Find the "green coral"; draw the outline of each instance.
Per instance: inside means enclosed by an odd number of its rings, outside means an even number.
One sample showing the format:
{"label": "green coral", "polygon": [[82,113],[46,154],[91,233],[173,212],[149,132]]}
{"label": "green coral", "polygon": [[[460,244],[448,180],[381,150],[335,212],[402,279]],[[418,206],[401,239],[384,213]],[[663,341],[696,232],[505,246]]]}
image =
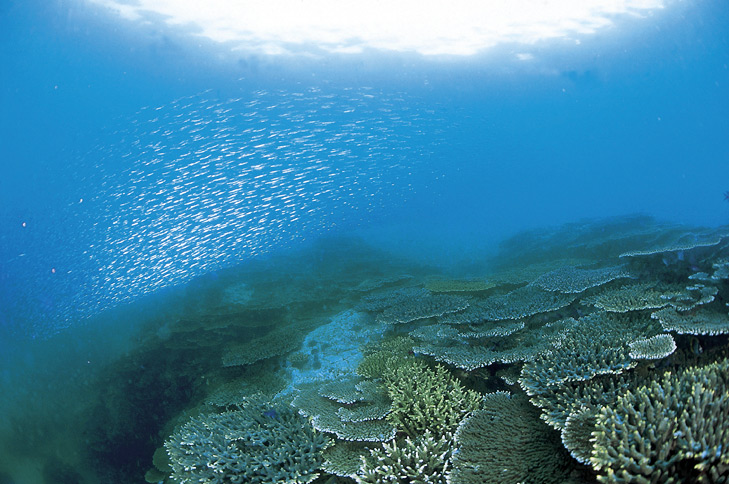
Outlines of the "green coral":
{"label": "green coral", "polygon": [[427,430],[423,435],[414,438],[408,437],[383,444],[382,448],[371,450],[371,457],[361,457],[361,468],[356,478],[357,484],[446,484],[446,477],[449,467],[453,443],[453,438],[451,434],[435,436]]}
{"label": "green coral", "polygon": [[386,418],[399,430],[413,438],[428,431],[438,436],[453,432],[462,419],[480,406],[481,397],[477,392],[467,389],[443,367],[438,365],[431,369],[421,363],[414,362],[397,368],[385,377],[385,384],[392,402],[392,411]]}
{"label": "green coral", "polygon": [[172,470],[171,479],[178,484],[208,483],[235,484],[241,483],[252,484],[274,483],[303,484],[310,482],[320,475],[318,470],[322,463],[321,451],[327,447],[329,440],[310,425],[290,407],[262,402],[229,411],[204,415],[192,418],[176,430],[165,443]]}
{"label": "green coral", "polygon": [[674,373],[668,372],[645,385],[624,390],[614,405],[603,407],[597,415],[591,464],[600,472],[598,481],[610,483],[677,483],[681,482],[724,483],[729,481],[729,453],[727,447],[729,440],[729,359],[707,365],[679,370]]}

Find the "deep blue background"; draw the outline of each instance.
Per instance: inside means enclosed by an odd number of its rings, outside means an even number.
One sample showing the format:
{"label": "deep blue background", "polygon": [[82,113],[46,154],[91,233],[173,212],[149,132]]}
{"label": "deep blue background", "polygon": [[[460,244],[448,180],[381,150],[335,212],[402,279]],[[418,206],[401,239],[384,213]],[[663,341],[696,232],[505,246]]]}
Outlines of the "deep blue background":
{"label": "deep blue background", "polygon": [[477,257],[514,231],[582,219],[639,212],[692,225],[729,224],[729,205],[722,198],[729,185],[729,6],[719,0],[677,5],[648,19],[636,19],[586,39],[578,46],[555,43],[531,47],[535,60],[515,63],[512,55],[523,47],[509,46],[470,59],[436,60],[389,54],[323,58],[315,61],[253,58],[229,59],[211,55],[217,47],[157,27],[134,27],[78,2],[6,1],[0,4],[0,318],[3,328],[35,333],[72,324],[84,314],[78,298],[95,298],[91,268],[79,256],[106,244],[97,225],[107,220],[110,204],[88,204],[104,195],[104,178],[129,168],[121,133],[142,108],[169,105],[173,100],[210,90],[218,101],[263,89],[296,92],[317,86],[325,93],[370,86],[432,113],[435,143],[418,142],[428,155],[413,161],[408,175],[392,182],[403,185],[398,197],[383,197],[375,211],[353,218],[332,199],[325,231],[314,221],[291,230],[313,232],[356,231],[390,250],[444,264]]}

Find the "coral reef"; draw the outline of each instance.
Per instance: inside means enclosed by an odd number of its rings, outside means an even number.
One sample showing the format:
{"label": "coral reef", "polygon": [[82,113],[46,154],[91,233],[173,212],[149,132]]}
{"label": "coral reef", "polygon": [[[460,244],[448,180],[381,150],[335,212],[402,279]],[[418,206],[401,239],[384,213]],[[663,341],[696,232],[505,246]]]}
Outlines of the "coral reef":
{"label": "coral reef", "polygon": [[729,454],[726,447],[729,442],[729,359],[702,366],[682,369],[674,373],[668,372],[644,385],[626,389],[618,396],[614,405],[603,407],[597,415],[594,436],[594,447],[590,460],[599,473],[598,481],[611,483],[644,482],[662,483],[685,482],[719,483],[729,481]]}
{"label": "coral reef", "polygon": [[453,436],[449,433],[439,436],[434,436],[431,432],[427,431],[415,438],[408,437],[383,444],[381,448],[371,450],[369,456],[362,456],[360,469],[356,476],[357,484],[408,484],[412,483],[433,484],[446,484],[453,444]]}
{"label": "coral reef", "polygon": [[544,290],[536,286],[529,285],[516,289],[502,296],[493,296],[478,303],[483,312],[484,319],[494,321],[508,319],[519,319],[538,314],[551,312],[568,306],[577,298],[575,294]]}
{"label": "coral reef", "polygon": [[489,322],[478,325],[468,325],[468,331],[460,333],[452,328],[441,325],[434,325],[422,327],[411,332],[411,336],[422,342],[413,348],[417,353],[432,356],[435,360],[470,371],[490,365],[497,362],[506,364],[533,360],[539,355],[551,349],[565,337],[565,331],[576,322],[571,317],[526,328],[525,322]]}
{"label": "coral reef", "polygon": [[411,338],[400,336],[390,339],[385,339],[372,348],[367,350],[365,355],[360,362],[357,368],[356,373],[362,377],[374,379],[382,378],[387,373],[413,359],[414,357],[412,350],[414,342]]}
{"label": "coral reef", "polygon": [[[320,395],[321,384],[310,384],[302,387],[294,400],[293,404],[303,416],[309,417],[314,428],[320,431],[333,434],[339,439],[348,441],[377,442],[389,441],[395,437],[396,430],[390,423],[384,420],[384,415],[379,418],[374,418],[382,407],[388,403],[381,401],[381,394],[370,392],[372,402],[364,401],[351,405]],[[375,408],[375,412],[372,412],[371,406]],[[368,418],[364,418],[362,414],[366,414]]]}
{"label": "coral reef", "polygon": [[408,299],[387,308],[377,317],[379,321],[391,324],[402,324],[424,319],[436,317],[460,311],[468,307],[468,301],[463,297],[446,294],[428,294],[423,296]]}
{"label": "coral reef", "polygon": [[649,247],[620,253],[620,258],[647,256],[658,254],[691,250],[696,248],[709,247],[717,245],[729,234],[725,228],[719,228],[717,229],[701,229],[685,231],[659,232],[655,232],[658,236],[654,242]]}
{"label": "coral reef", "polygon": [[442,365],[429,368],[419,363],[413,363],[395,368],[391,373],[385,376],[385,384],[389,395],[392,400],[392,409],[387,418],[398,430],[413,438],[427,431],[438,437],[454,431],[462,419],[480,406],[481,398],[478,393],[464,388]]}
{"label": "coral reef", "polygon": [[583,269],[571,266],[566,266],[547,273],[540,276],[535,280],[531,284],[548,291],[555,291],[563,293],[581,293],[590,288],[596,287],[607,283],[616,279],[627,278],[631,276],[630,272],[626,270],[625,266],[608,267],[596,269]]}
{"label": "coral reef", "polygon": [[637,283],[615,287],[606,288],[594,296],[586,297],[581,301],[585,304],[590,304],[600,309],[610,312],[622,312],[636,311],[648,309],[659,309],[669,305],[671,300],[666,295],[674,296],[678,296],[681,292],[657,288],[655,283],[647,282],[642,283]]}
{"label": "coral reef", "polygon": [[539,394],[544,387],[550,387],[573,381],[585,381],[602,374],[619,374],[634,367],[635,363],[631,357],[628,342],[645,334],[653,334],[657,330],[652,327],[650,318],[637,316],[628,317],[609,313],[595,313],[579,320],[579,324],[569,330],[564,338],[549,351],[542,354],[524,366],[520,383],[529,396]]}
{"label": "coral reef", "polygon": [[249,365],[260,361],[289,353],[299,348],[308,331],[321,324],[320,320],[304,320],[295,322],[284,327],[277,328],[262,336],[252,338],[244,343],[227,347],[222,356],[222,363],[224,367]]}
{"label": "coral reef", "polygon": [[[273,475],[273,469],[250,471],[261,475],[245,482],[309,482],[318,476],[354,479],[359,483],[435,483],[440,484],[610,482],[684,482],[729,483],[729,366],[728,359],[729,242],[726,229],[690,229],[675,225],[661,225],[639,218],[579,224],[519,236],[500,252],[492,273],[469,274],[453,279],[410,272],[412,277],[374,271],[359,279],[348,273],[345,285],[323,290],[329,302],[336,296],[352,309],[320,327],[307,306],[318,307],[313,290],[289,289],[296,310],[302,312],[285,325],[242,322],[232,330],[225,318],[187,324],[185,334],[249,335],[224,346],[225,378],[219,378],[205,401],[218,412],[201,414],[178,428],[167,441],[173,476],[178,482],[195,482],[254,469],[258,443],[266,442],[267,462],[284,462],[272,448],[285,445],[279,439],[304,442],[305,456],[277,465],[289,475]],[[231,308],[275,322],[293,314],[278,295],[261,299],[265,283],[230,285],[222,297]],[[269,380],[286,373],[292,382],[282,394],[295,396],[292,410],[259,406],[251,374],[260,367]],[[272,427],[295,421],[300,433],[282,437],[293,430]],[[244,452],[239,460],[229,458],[230,452]],[[287,364],[272,357],[289,354]]]}
{"label": "coral reef", "polygon": [[262,402],[219,413],[205,414],[191,419],[176,430],[164,444],[169,456],[173,482],[181,484],[206,483],[280,483],[305,484],[317,478],[322,461],[321,453],[329,444],[329,440],[314,429],[290,407]]}
{"label": "coral reef", "polygon": [[483,409],[477,410],[459,426],[455,436],[457,449],[453,459],[453,469],[449,478],[449,484],[474,484],[491,483],[514,484],[525,482],[562,484],[566,481],[572,466],[569,457],[560,444],[559,436],[539,419],[539,413],[523,395],[498,392],[485,395]]}
{"label": "coral reef", "polygon": [[466,293],[474,293],[486,291],[495,287],[497,283],[483,280],[468,280],[446,279],[436,279],[426,282],[424,286],[428,291],[436,293],[449,293],[453,292]]}
{"label": "coral reef", "polygon": [[652,314],[653,318],[659,320],[661,325],[665,331],[670,331],[680,334],[707,335],[712,335],[725,334],[729,333],[729,318],[726,314],[705,310],[700,310],[687,314],[681,313],[672,308],[665,308]]}
{"label": "coral reef", "polygon": [[341,477],[346,477],[355,479],[360,471],[363,458],[370,456],[371,444],[362,442],[344,441],[339,440],[335,443],[323,451],[324,462],[321,467],[323,471]]}
{"label": "coral reef", "polygon": [[662,334],[647,338],[642,338],[628,344],[630,351],[629,356],[634,359],[662,359],[672,354],[677,348],[675,341],[671,335],[667,334]]}

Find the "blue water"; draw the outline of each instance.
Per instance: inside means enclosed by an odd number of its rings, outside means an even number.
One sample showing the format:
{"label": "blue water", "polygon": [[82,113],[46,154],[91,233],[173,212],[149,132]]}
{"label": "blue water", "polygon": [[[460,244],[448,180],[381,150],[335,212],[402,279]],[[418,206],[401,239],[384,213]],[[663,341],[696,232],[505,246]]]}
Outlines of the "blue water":
{"label": "blue water", "polygon": [[542,49],[533,63],[520,65],[491,54],[474,59],[437,61],[384,54],[355,60],[296,62],[289,60],[218,65],[164,31],[136,39],[119,24],[80,4],[11,2],[3,7],[3,167],[0,205],[3,325],[34,333],[52,332],[114,305],[322,233],[360,230],[387,245],[447,262],[457,253],[479,250],[518,230],[581,219],[637,212],[684,223],[714,226],[728,221],[729,208],[722,198],[727,186],[727,48],[725,8],[717,1],[676,9],[612,33],[586,38],[579,49]]}
{"label": "blue water", "polygon": [[[379,52],[308,59],[243,57],[234,62],[216,57],[215,45],[152,27],[134,27],[79,1],[9,1],[0,3],[0,351],[5,385],[24,380],[12,370],[17,365],[38,370],[54,361],[37,347],[50,337],[67,337],[80,366],[102,356],[99,343],[122,353],[125,343],[104,340],[115,332],[126,337],[137,324],[129,315],[141,316],[181,296],[191,281],[213,281],[225,270],[301,248],[327,236],[355,236],[397,258],[454,272],[492,253],[500,241],[523,230],[591,219],[639,213],[664,221],[711,227],[729,223],[729,97],[729,5],[719,0],[675,4],[647,18],[627,20],[614,29],[583,37],[578,47],[555,43],[533,46],[533,61],[515,62],[511,44],[468,58],[436,58]],[[82,336],[65,336],[90,325],[94,343],[85,348]]]}

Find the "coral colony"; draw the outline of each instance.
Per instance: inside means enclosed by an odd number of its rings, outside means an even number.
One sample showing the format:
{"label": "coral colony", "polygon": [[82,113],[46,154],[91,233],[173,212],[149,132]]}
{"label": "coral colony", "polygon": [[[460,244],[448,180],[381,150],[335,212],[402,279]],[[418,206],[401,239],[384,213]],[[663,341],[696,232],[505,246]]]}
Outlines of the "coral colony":
{"label": "coral colony", "polygon": [[[317,269],[317,287],[304,272],[290,281],[284,295],[266,290],[281,281],[247,276],[248,284],[232,283],[222,292],[216,314],[198,315],[171,328],[169,343],[201,338],[212,345],[216,338],[224,348],[219,361],[218,385],[207,390],[207,400],[172,425],[147,477],[148,482],[199,483],[301,483],[316,482],[481,484],[486,483],[614,483],[729,482],[729,309],[729,229],[698,229],[662,224],[640,217],[570,225],[557,230],[527,233],[506,242],[491,269],[479,277],[455,279],[386,262],[381,256],[356,247],[344,251],[342,264],[329,272]],[[314,315],[323,308],[344,308],[336,316],[318,320]],[[253,336],[236,344],[234,336],[242,325]],[[354,267],[369,267],[367,274],[355,274]]]}

